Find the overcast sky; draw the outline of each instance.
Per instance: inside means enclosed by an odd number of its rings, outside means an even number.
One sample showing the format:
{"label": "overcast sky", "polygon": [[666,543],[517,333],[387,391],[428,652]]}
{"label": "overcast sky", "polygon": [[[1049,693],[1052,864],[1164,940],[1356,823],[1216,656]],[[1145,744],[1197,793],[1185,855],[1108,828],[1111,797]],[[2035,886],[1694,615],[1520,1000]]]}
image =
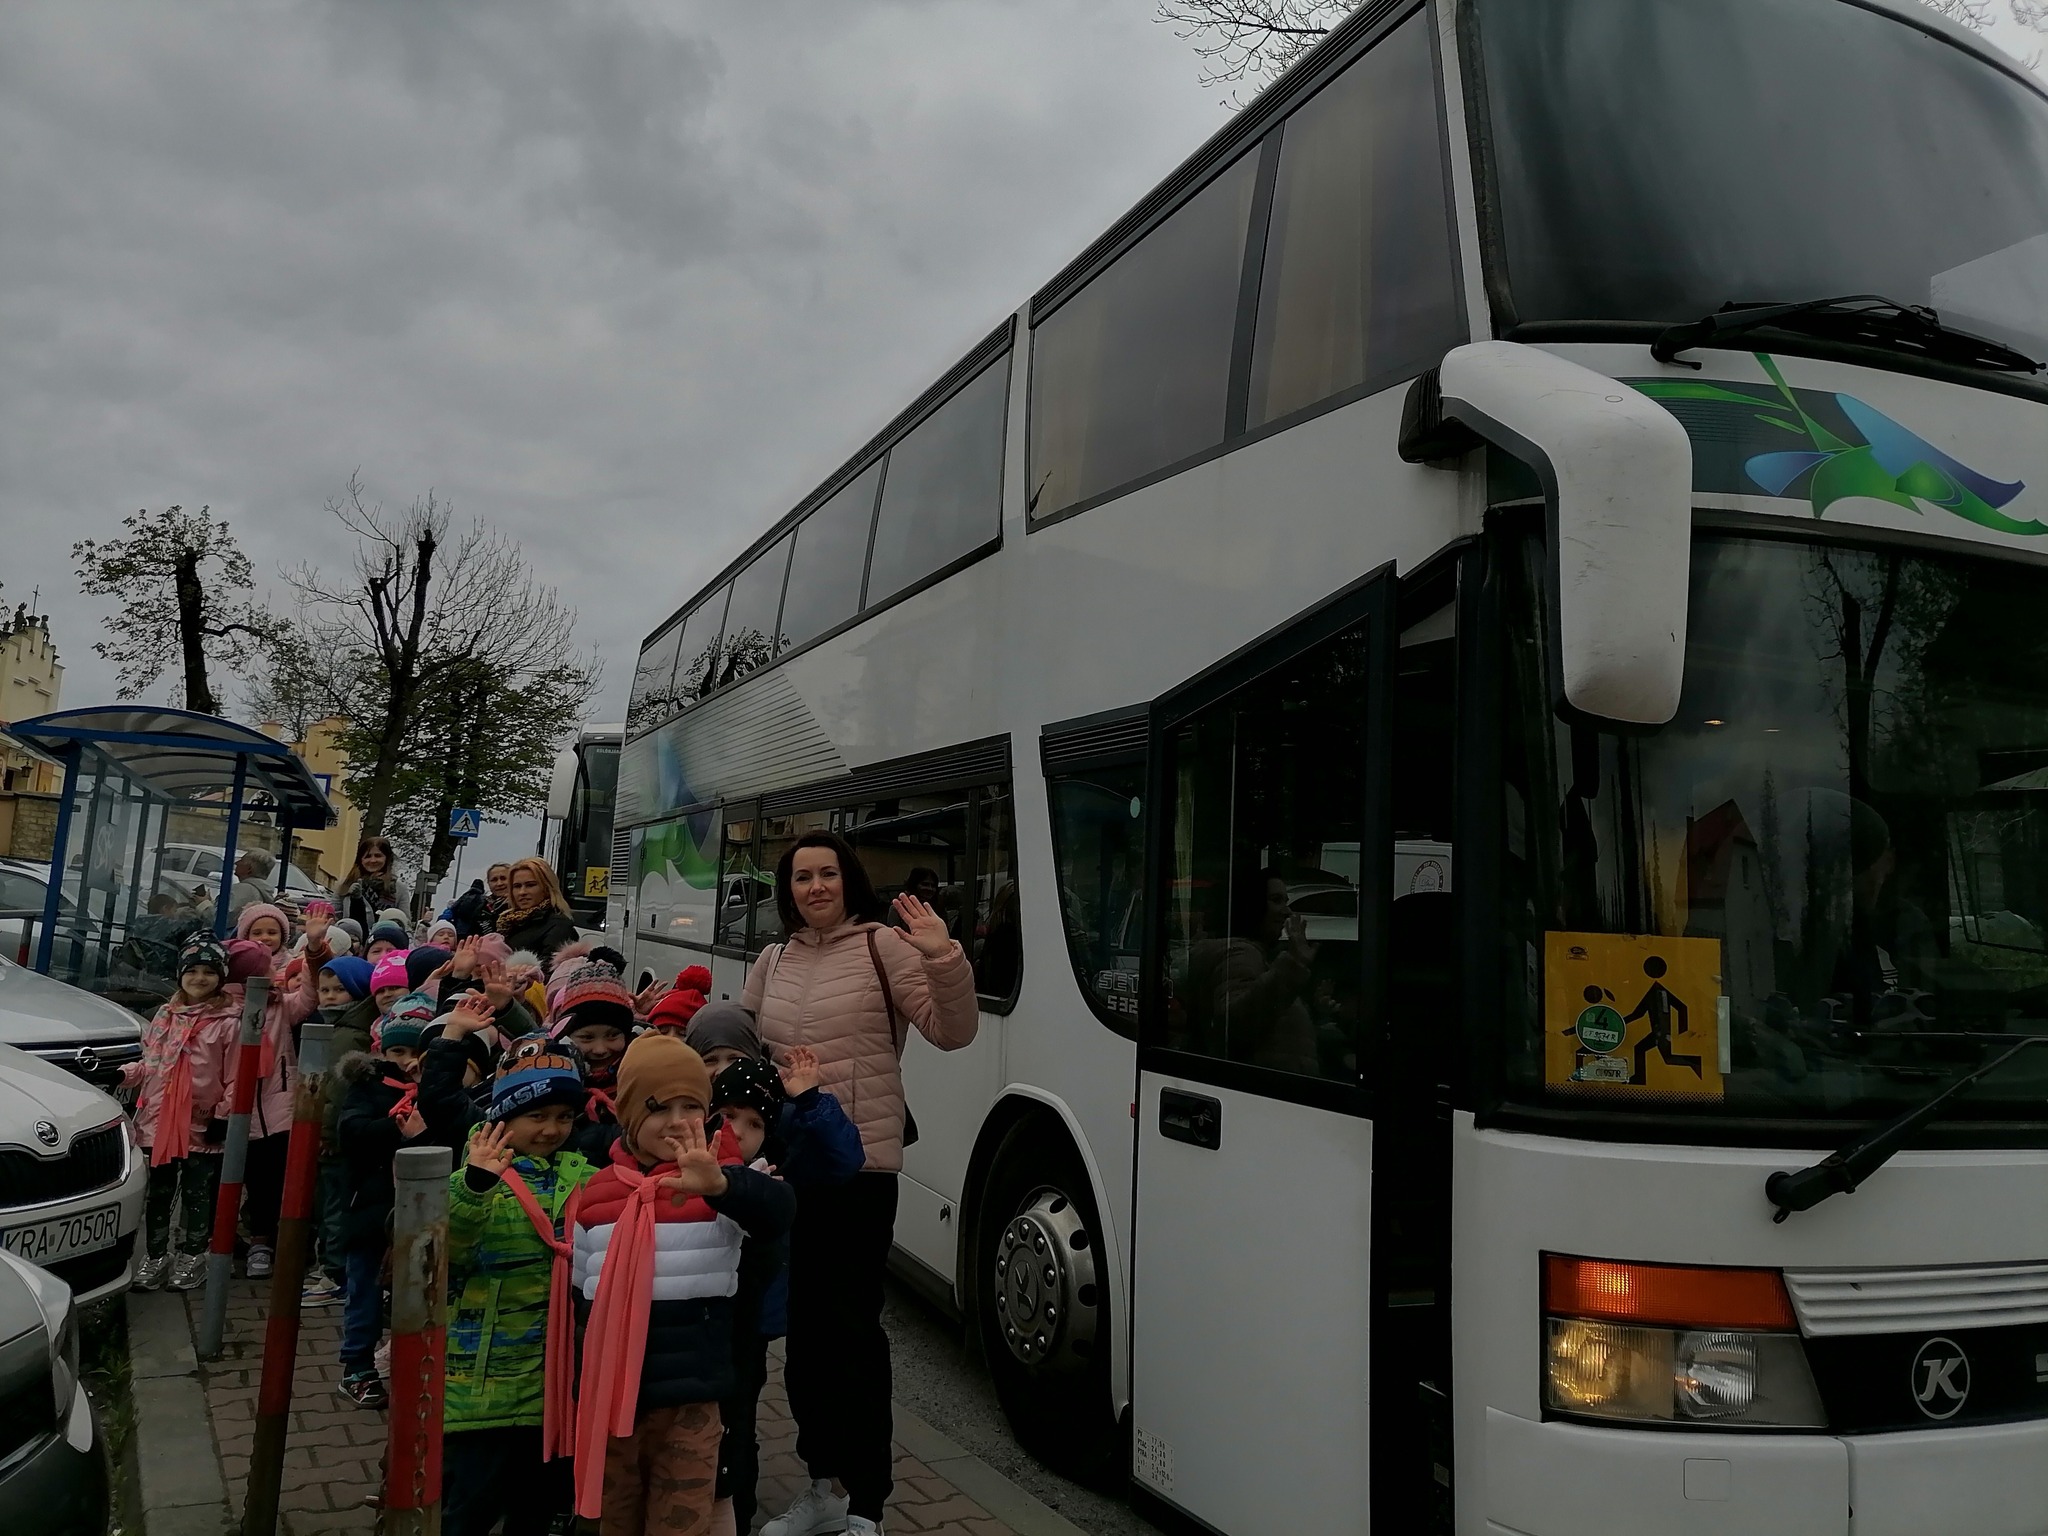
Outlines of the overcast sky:
{"label": "overcast sky", "polygon": [[1224,117],[1187,44],[1151,19],[1151,0],[309,0],[235,4],[8,3],[0,22],[0,334],[0,484],[7,538],[0,578],[9,607],[40,586],[66,666],[66,704],[109,699],[113,672],[91,652],[101,611],[78,593],[68,548],[142,506],[209,504],[232,523],[263,574],[297,558],[346,558],[322,506],[355,469],[387,504],[434,491],[511,531],[582,616],[578,636],[605,659],[599,716],[620,718],[639,638],[748,539],[790,505],[1200,142]]}
{"label": "overcast sky", "polygon": [[[40,588],[65,660],[67,705],[109,699],[113,672],[91,652],[101,611],[78,593],[68,548],[141,506],[208,504],[230,521],[265,577],[298,558],[340,563],[347,551],[320,507],[358,469],[376,497],[400,506],[428,490],[511,531],[582,617],[578,635],[607,668],[595,715],[620,718],[640,637],[1192,149],[1225,116],[1189,48],[1142,0],[256,0],[232,4],[9,0],[0,16],[0,335],[0,484],[6,533],[0,599],[10,606]],[[489,840],[493,850],[531,839],[524,827]]]}

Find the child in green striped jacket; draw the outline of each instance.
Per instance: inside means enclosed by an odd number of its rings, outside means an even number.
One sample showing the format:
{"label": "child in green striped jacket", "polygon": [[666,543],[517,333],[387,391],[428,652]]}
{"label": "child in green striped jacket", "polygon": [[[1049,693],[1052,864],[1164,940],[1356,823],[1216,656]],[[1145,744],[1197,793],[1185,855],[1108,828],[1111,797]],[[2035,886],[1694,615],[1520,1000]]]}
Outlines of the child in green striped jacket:
{"label": "child in green striped jacket", "polygon": [[566,1458],[543,1462],[544,1395],[551,1274],[557,1253],[538,1225],[545,1221],[559,1240],[573,1196],[595,1173],[587,1159],[564,1148],[585,1094],[576,1060],[541,1039],[511,1051],[497,1072],[488,1117],[470,1139],[466,1164],[451,1177],[449,1224],[451,1313],[447,1330],[442,1529],[446,1536],[483,1536],[503,1516],[505,1536],[537,1536],[572,1505],[571,1464]]}

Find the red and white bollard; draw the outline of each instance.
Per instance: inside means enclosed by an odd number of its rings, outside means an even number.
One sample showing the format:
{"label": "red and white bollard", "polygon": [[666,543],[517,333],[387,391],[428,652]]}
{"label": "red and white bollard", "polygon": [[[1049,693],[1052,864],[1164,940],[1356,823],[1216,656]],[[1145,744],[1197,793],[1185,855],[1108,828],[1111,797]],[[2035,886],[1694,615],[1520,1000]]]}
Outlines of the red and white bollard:
{"label": "red and white bollard", "polygon": [[245,1182],[249,1126],[260,1069],[260,1048],[271,979],[264,975],[247,981],[240,1023],[235,1093],[230,1107],[207,1266],[207,1275],[198,1340],[198,1355],[205,1360],[219,1357],[223,1346],[225,1317],[242,1193]]}
{"label": "red and white bollard", "polygon": [[447,1147],[401,1148],[394,1161],[395,1201],[393,1220],[391,1381],[383,1529],[387,1536],[438,1536],[440,1529],[442,1424],[444,1408],[448,1198],[453,1156]]}

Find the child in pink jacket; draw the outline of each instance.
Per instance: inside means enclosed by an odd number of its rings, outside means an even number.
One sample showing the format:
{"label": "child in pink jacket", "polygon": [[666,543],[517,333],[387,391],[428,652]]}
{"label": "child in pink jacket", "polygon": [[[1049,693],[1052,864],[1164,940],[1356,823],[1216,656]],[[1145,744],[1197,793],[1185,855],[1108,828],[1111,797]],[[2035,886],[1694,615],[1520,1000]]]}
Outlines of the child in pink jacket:
{"label": "child in pink jacket", "polygon": [[[237,917],[237,938],[228,945],[232,983],[238,984],[255,975],[269,974],[272,984],[264,1020],[257,1085],[251,1111],[243,1217],[249,1237],[245,1274],[262,1279],[271,1273],[297,1074],[297,1028],[317,1010],[317,972],[329,957],[325,940],[328,920],[324,914],[309,915],[307,952],[303,958],[289,954],[290,921],[280,909],[266,903],[250,903]],[[238,1047],[229,1054],[227,1100],[231,1105],[241,1059]]]}
{"label": "child in pink jacket", "polygon": [[[140,1086],[134,1129],[150,1163],[146,1205],[146,1257],[137,1274],[136,1287],[192,1289],[203,1283],[227,1112],[227,1057],[235,1038],[241,997],[227,987],[229,962],[221,943],[204,933],[187,941],[178,959],[178,989],[142,1031],[142,1061],[123,1067],[122,1086]],[[183,1254],[170,1251],[173,1203],[182,1206]]]}

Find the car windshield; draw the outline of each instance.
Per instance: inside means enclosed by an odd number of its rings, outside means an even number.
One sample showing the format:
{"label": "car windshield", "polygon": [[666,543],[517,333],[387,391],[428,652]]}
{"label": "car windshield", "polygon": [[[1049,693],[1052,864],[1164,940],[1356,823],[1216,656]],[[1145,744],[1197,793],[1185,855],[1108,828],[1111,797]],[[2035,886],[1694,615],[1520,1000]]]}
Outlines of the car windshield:
{"label": "car windshield", "polygon": [[1685,321],[1735,301],[1794,301],[1865,292],[1936,308],[1943,320],[2048,360],[2048,97],[1934,32],[1847,0],[1480,0],[1477,14],[1490,124],[1489,149],[1512,322]]}
{"label": "car windshield", "polygon": [[[1986,1046],[1942,1035],[2048,1033],[2048,628],[2048,572],[2038,567],[1783,539],[1703,537],[1693,551],[1685,684],[1677,717],[1652,733],[1618,735],[1560,721],[1550,707],[1543,543],[1535,536],[1509,541],[1502,552],[1506,1072],[1511,1092],[1530,1101],[1776,1118],[1887,1116],[1985,1056]],[[1963,1097],[1955,1116],[2038,1120],[2048,1108],[2048,1051],[2031,1051]]]}

